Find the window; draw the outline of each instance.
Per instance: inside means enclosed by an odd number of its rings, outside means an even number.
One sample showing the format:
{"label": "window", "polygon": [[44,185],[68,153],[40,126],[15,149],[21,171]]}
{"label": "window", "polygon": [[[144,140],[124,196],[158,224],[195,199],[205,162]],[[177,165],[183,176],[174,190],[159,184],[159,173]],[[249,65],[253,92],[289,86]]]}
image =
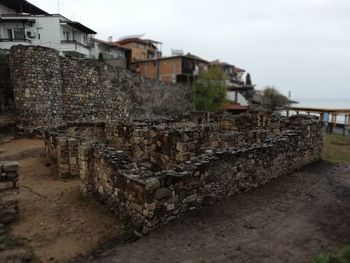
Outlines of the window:
{"label": "window", "polygon": [[23,40],[27,37],[25,37],[25,33],[24,28],[9,28],[11,29],[7,29],[8,38],[11,40]]}
{"label": "window", "polygon": [[14,40],[15,39],[25,39],[24,29],[22,28],[17,28],[13,29]]}
{"label": "window", "polygon": [[70,37],[70,33],[66,31],[64,31],[63,33],[64,35],[64,39],[65,37],[66,41],[69,41]]}
{"label": "window", "polygon": [[8,37],[8,39],[12,40],[13,38],[13,34],[12,29],[8,29],[7,31]]}

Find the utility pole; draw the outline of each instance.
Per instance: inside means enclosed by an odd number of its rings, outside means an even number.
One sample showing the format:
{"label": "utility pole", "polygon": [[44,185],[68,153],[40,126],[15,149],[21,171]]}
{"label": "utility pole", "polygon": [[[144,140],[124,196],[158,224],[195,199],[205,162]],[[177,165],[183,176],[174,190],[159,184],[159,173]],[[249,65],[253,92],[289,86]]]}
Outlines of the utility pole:
{"label": "utility pole", "polygon": [[288,96],[288,107],[287,112],[287,116],[288,118],[290,114],[291,100],[291,91],[289,91]]}

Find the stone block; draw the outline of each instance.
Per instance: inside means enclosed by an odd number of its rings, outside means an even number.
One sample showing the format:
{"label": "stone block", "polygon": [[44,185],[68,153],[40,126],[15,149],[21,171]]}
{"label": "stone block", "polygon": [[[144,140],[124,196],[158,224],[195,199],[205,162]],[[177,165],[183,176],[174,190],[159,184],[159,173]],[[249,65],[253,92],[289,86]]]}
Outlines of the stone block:
{"label": "stone block", "polygon": [[167,206],[167,211],[171,211],[175,209],[175,205],[174,204],[170,204],[168,205]]}
{"label": "stone block", "polygon": [[1,209],[0,212],[0,223],[7,224],[12,222],[16,220],[18,215],[17,210],[12,208],[9,208],[5,209]]}
{"label": "stone block", "polygon": [[12,189],[16,188],[16,184],[14,182],[8,181],[6,182],[0,182],[0,192],[3,191]]}
{"label": "stone block", "polygon": [[146,182],[146,183],[145,187],[146,191],[153,191],[159,188],[160,186],[161,185],[159,180],[154,178],[152,179],[148,179]]}
{"label": "stone block", "polygon": [[155,199],[158,200],[165,198],[167,198],[172,196],[172,192],[168,189],[163,187],[158,189],[155,192]]}
{"label": "stone block", "polygon": [[6,161],[8,162],[4,162],[0,164],[1,166],[2,173],[3,172],[18,172],[18,162],[14,161]]}

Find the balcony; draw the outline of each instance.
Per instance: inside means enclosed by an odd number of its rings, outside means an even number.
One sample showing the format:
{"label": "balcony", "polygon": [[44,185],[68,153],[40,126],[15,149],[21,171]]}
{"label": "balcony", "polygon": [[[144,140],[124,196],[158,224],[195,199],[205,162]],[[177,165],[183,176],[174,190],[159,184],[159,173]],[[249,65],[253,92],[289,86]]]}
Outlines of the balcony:
{"label": "balcony", "polygon": [[61,43],[61,48],[60,48],[62,52],[69,55],[81,57],[85,57],[89,56],[89,47],[86,45],[79,42],[75,40],[62,40]]}
{"label": "balcony", "polygon": [[30,44],[31,42],[31,40],[30,39],[22,38],[12,39],[14,38],[0,38],[0,42],[26,42]]}
{"label": "balcony", "polygon": [[0,38],[0,48],[3,49],[10,49],[12,46],[17,45],[29,45],[33,42],[31,40],[24,38]]}

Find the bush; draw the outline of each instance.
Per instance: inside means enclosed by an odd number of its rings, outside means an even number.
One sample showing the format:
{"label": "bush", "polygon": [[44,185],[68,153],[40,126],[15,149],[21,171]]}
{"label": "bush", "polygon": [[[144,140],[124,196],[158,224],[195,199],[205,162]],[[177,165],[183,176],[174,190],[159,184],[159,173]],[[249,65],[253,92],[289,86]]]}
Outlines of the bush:
{"label": "bush", "polygon": [[219,111],[223,109],[226,102],[227,87],[225,82],[226,78],[225,73],[220,69],[216,67],[213,67],[204,72],[200,73],[197,79],[193,85],[195,99],[194,97],[195,102],[196,110],[214,112]]}
{"label": "bush", "polygon": [[289,101],[287,97],[283,95],[276,89],[272,86],[268,86],[264,89],[263,94],[263,105],[262,105],[264,109],[271,112],[284,107],[288,105]]}

